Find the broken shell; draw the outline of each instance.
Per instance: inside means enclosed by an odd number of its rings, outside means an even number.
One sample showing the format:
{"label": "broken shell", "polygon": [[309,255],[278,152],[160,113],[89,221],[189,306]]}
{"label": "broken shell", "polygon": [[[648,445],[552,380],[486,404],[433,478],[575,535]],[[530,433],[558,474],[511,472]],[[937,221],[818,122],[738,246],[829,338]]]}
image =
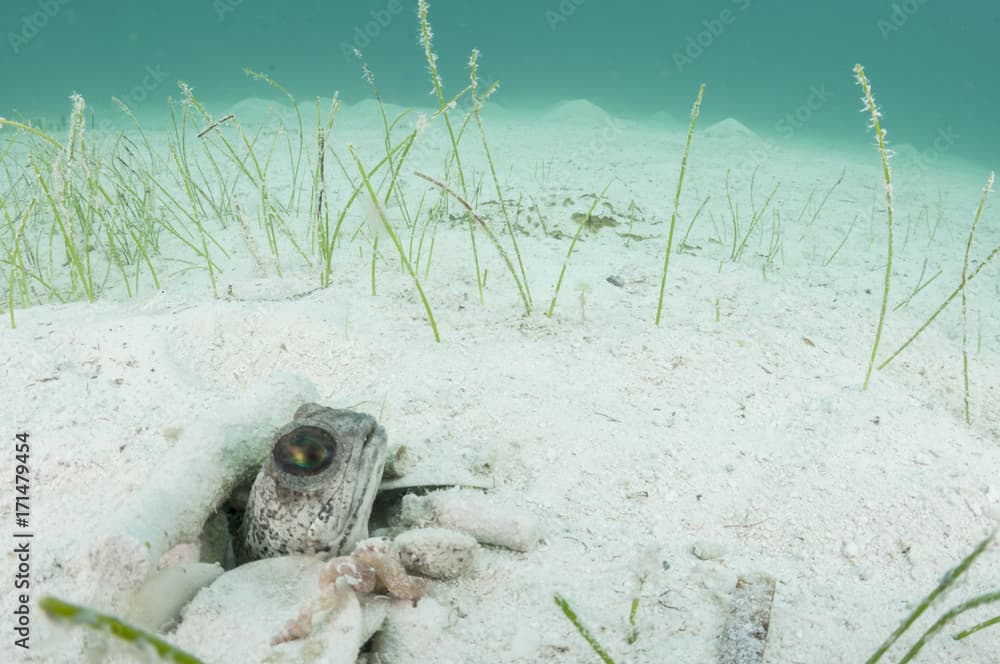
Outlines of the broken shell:
{"label": "broken shell", "polygon": [[394,541],[398,548],[403,565],[411,573],[437,579],[448,579],[457,577],[469,571],[473,562],[478,543],[472,536],[458,531],[440,528],[422,528],[403,532]]}
{"label": "broken shell", "polygon": [[534,519],[522,511],[500,505],[494,499],[476,491],[461,490],[435,492],[424,496],[407,495],[403,498],[400,519],[403,526],[433,526],[461,531],[470,534],[480,543],[499,546],[522,552],[530,551],[540,538]]}

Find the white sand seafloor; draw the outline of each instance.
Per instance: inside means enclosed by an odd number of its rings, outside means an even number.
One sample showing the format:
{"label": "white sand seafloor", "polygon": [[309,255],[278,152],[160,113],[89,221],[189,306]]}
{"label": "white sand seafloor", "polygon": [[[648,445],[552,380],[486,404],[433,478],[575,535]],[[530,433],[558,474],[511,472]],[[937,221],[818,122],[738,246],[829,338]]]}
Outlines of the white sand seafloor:
{"label": "white sand seafloor", "polygon": [[[456,203],[437,227],[431,268],[423,283],[442,335],[436,344],[417,294],[387,239],[380,241],[376,296],[371,295],[371,243],[353,231],[364,224],[360,208],[347,214],[345,241],[334,253],[333,284],[319,290],[318,269],[283,247],[280,278],[261,234],[255,258],[235,222],[212,232],[229,253],[215,299],[205,270],[161,269],[161,292],[144,279],[132,300],[115,285],[95,303],[43,304],[16,310],[16,329],[2,329],[3,436],[28,430],[31,442],[32,598],[50,594],[91,605],[100,602],[115,581],[95,572],[100,547],[151,481],[168,482],[162,461],[185,430],[247,399],[273,376],[293,374],[312,382],[323,403],[378,415],[393,445],[406,444],[423,475],[453,467],[492,483],[494,500],[536,518],[544,538],[527,554],[484,546],[469,576],[434,583],[429,595],[449,610],[449,625],[421,662],[595,662],[599,660],[552,600],[563,595],[616,662],[714,662],[737,576],[764,572],[776,580],[766,663],[863,662],[913,608],[1000,520],[1000,265],[988,265],[969,285],[970,425],[963,413],[961,302],[957,300],[862,391],[879,311],[885,264],[886,209],[877,151],[848,152],[835,145],[796,146],[765,141],[732,120],[713,125],[702,118],[695,132],[674,240],[676,249],[700,203],[709,198],[682,250],[671,257],[662,325],[652,322],[688,118],[625,122],[585,102],[573,102],[531,119],[493,107],[484,117],[508,211],[513,215],[535,311],[525,317],[515,285],[483,233],[477,234],[479,260],[488,273],[483,302],[478,299],[468,228]],[[960,283],[966,237],[988,173],[942,154],[931,159],[904,145],[894,145],[895,265],[880,361],[907,339]],[[986,663],[1000,660],[1000,627],[955,642],[952,634],[1000,612],[995,604],[963,617],[929,642],[917,661]],[[381,122],[371,102],[343,109],[330,140],[355,178],[347,143],[371,166],[383,148]],[[893,662],[947,607],[1000,587],[1000,550],[994,544],[891,653]],[[438,119],[419,143],[402,174],[410,207],[439,192],[409,173],[417,169],[442,178],[447,137]],[[33,608],[31,662],[81,661],[82,633],[50,624]],[[482,180],[477,208],[510,246],[474,123],[461,143],[471,190]],[[579,214],[611,182],[599,212],[620,225],[582,234],[568,265],[553,317],[545,316]],[[778,186],[739,263],[730,260],[733,232],[726,190],[726,175],[743,228]],[[1000,217],[995,199],[987,204],[972,247],[972,269],[1000,242]],[[290,166],[279,148],[269,174],[277,197],[288,196]],[[345,189],[341,170],[330,160],[326,174],[334,211]],[[637,593],[636,640],[627,644],[629,607]],[[235,111],[247,119],[266,104],[248,99]],[[844,171],[846,175],[812,223],[819,201]],[[943,273],[896,311],[922,278]],[[13,523],[13,500],[0,501],[3,524]],[[152,131],[153,148],[166,156],[166,134]],[[12,579],[16,561],[8,545],[3,578]],[[256,220],[256,200],[246,193],[243,208]],[[17,595],[8,581],[4,607],[13,607]],[[773,237],[782,250],[764,266]],[[5,464],[5,486],[11,496],[13,467]],[[14,649],[5,628],[4,653]]]}

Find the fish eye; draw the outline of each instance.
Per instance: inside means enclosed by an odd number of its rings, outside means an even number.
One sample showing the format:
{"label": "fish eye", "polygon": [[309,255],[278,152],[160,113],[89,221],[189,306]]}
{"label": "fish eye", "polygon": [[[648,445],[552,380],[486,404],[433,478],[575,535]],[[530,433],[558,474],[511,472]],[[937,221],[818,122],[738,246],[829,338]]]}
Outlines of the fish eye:
{"label": "fish eye", "polygon": [[312,426],[302,426],[295,429],[278,439],[273,448],[273,455],[277,468],[289,474],[299,476],[310,476],[318,474],[330,466],[334,459],[336,448],[336,440],[325,430]]}

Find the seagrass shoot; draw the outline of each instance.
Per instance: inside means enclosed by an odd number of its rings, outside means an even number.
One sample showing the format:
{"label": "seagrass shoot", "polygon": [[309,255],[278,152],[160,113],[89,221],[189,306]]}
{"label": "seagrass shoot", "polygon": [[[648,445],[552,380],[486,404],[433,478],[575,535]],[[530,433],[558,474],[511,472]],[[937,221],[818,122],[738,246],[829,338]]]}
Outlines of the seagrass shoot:
{"label": "seagrass shoot", "polygon": [[886,144],[886,133],[880,123],[881,113],[875,102],[871,86],[862,65],[856,63],[854,70],[856,81],[863,91],[862,101],[863,109],[870,117],[870,128],[874,131],[877,148],[881,159],[883,184],[887,206],[887,241],[886,262],[880,311],[874,339],[862,389],[866,390],[870,381],[884,326],[889,297],[893,255],[893,218],[894,212],[892,183]]}
{"label": "seagrass shoot", "polygon": [[[479,75],[480,52],[474,49],[468,61],[469,81],[454,94],[446,93],[438,69],[426,1],[417,3],[421,46],[438,106],[401,135],[397,132],[410,110],[389,118],[371,70],[359,50],[355,54],[375,96],[383,134],[383,152],[370,161],[364,149],[341,151],[334,147],[339,100],[335,93],[327,107],[316,98],[314,123],[290,90],[268,75],[248,68],[243,73],[279,94],[290,107],[289,120],[270,110],[257,127],[245,124],[238,109],[215,112],[182,81],[177,96],[168,99],[165,130],[153,139],[124,101],[113,100],[127,122],[121,131],[106,121],[96,133],[87,128],[84,98],[74,95],[64,140],[20,119],[0,118],[0,275],[7,290],[1,297],[11,327],[17,325],[16,311],[43,302],[91,301],[120,292],[129,297],[153,293],[184,276],[188,284],[205,275],[214,298],[224,294],[223,276],[236,252],[249,256],[260,279],[313,270],[321,288],[331,287],[339,249],[359,235],[348,233],[353,211],[366,206],[376,234],[395,247],[401,270],[417,292],[434,339],[440,338],[427,291],[418,274],[429,277],[437,225],[450,201],[459,203],[466,218],[479,299],[483,302],[486,273],[477,245],[477,234],[485,233],[503,264],[526,314],[533,309],[527,270],[501,184],[481,111],[500,85],[495,81],[482,90]],[[399,184],[408,160],[427,127],[438,120],[446,124],[449,147],[438,171],[428,170],[427,188],[416,192],[417,206]],[[488,167],[486,180],[498,197],[500,218],[494,223],[474,210],[475,197],[466,172],[462,140],[467,128],[475,132]],[[379,245],[370,242],[373,287]],[[386,215],[390,207],[403,218],[397,229]],[[461,100],[471,100],[471,108],[458,110]],[[276,122],[280,131],[267,130]]]}
{"label": "seagrass shoot", "polygon": [[[973,218],[966,242],[959,283],[918,329],[884,360],[876,366],[876,361],[887,312],[893,260],[894,198],[885,129],[881,126],[881,112],[875,102],[870,82],[862,66],[858,63],[854,68],[856,80],[863,92],[862,100],[863,109],[870,117],[870,126],[874,132],[878,151],[881,161],[881,173],[887,208],[886,263],[883,284],[881,306],[873,344],[862,389],[867,389],[874,369],[882,370],[894,360],[929,327],[951,302],[957,298],[961,299],[961,351],[963,386],[963,416],[967,424],[971,423],[970,368],[968,349],[968,309],[969,305],[968,284],[1000,254],[999,243],[970,271],[971,255],[976,231],[994,184],[994,172],[989,174]],[[901,304],[908,303],[917,292],[927,286],[930,281],[921,283]],[[937,229],[931,231],[932,236]]]}
{"label": "seagrass shoot", "polygon": [[660,326],[663,312],[663,303],[665,292],[668,268],[672,251],[674,233],[679,211],[681,193],[696,122],[700,111],[705,86],[703,82],[699,88],[690,116],[690,123],[678,177],[675,193],[661,277],[655,319],[655,325]]}

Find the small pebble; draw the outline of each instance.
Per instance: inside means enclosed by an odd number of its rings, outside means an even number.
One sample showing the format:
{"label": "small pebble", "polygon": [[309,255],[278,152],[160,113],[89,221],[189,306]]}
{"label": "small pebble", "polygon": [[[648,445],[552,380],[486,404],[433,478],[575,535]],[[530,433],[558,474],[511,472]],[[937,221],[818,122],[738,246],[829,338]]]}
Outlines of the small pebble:
{"label": "small pebble", "polygon": [[414,456],[406,445],[400,445],[387,456],[384,466],[382,480],[388,480],[397,479],[403,477],[409,473],[414,463]]}
{"label": "small pebble", "polygon": [[625,283],[624,279],[620,276],[616,275],[611,275],[606,278],[607,282],[615,286],[620,288],[624,287]]}

